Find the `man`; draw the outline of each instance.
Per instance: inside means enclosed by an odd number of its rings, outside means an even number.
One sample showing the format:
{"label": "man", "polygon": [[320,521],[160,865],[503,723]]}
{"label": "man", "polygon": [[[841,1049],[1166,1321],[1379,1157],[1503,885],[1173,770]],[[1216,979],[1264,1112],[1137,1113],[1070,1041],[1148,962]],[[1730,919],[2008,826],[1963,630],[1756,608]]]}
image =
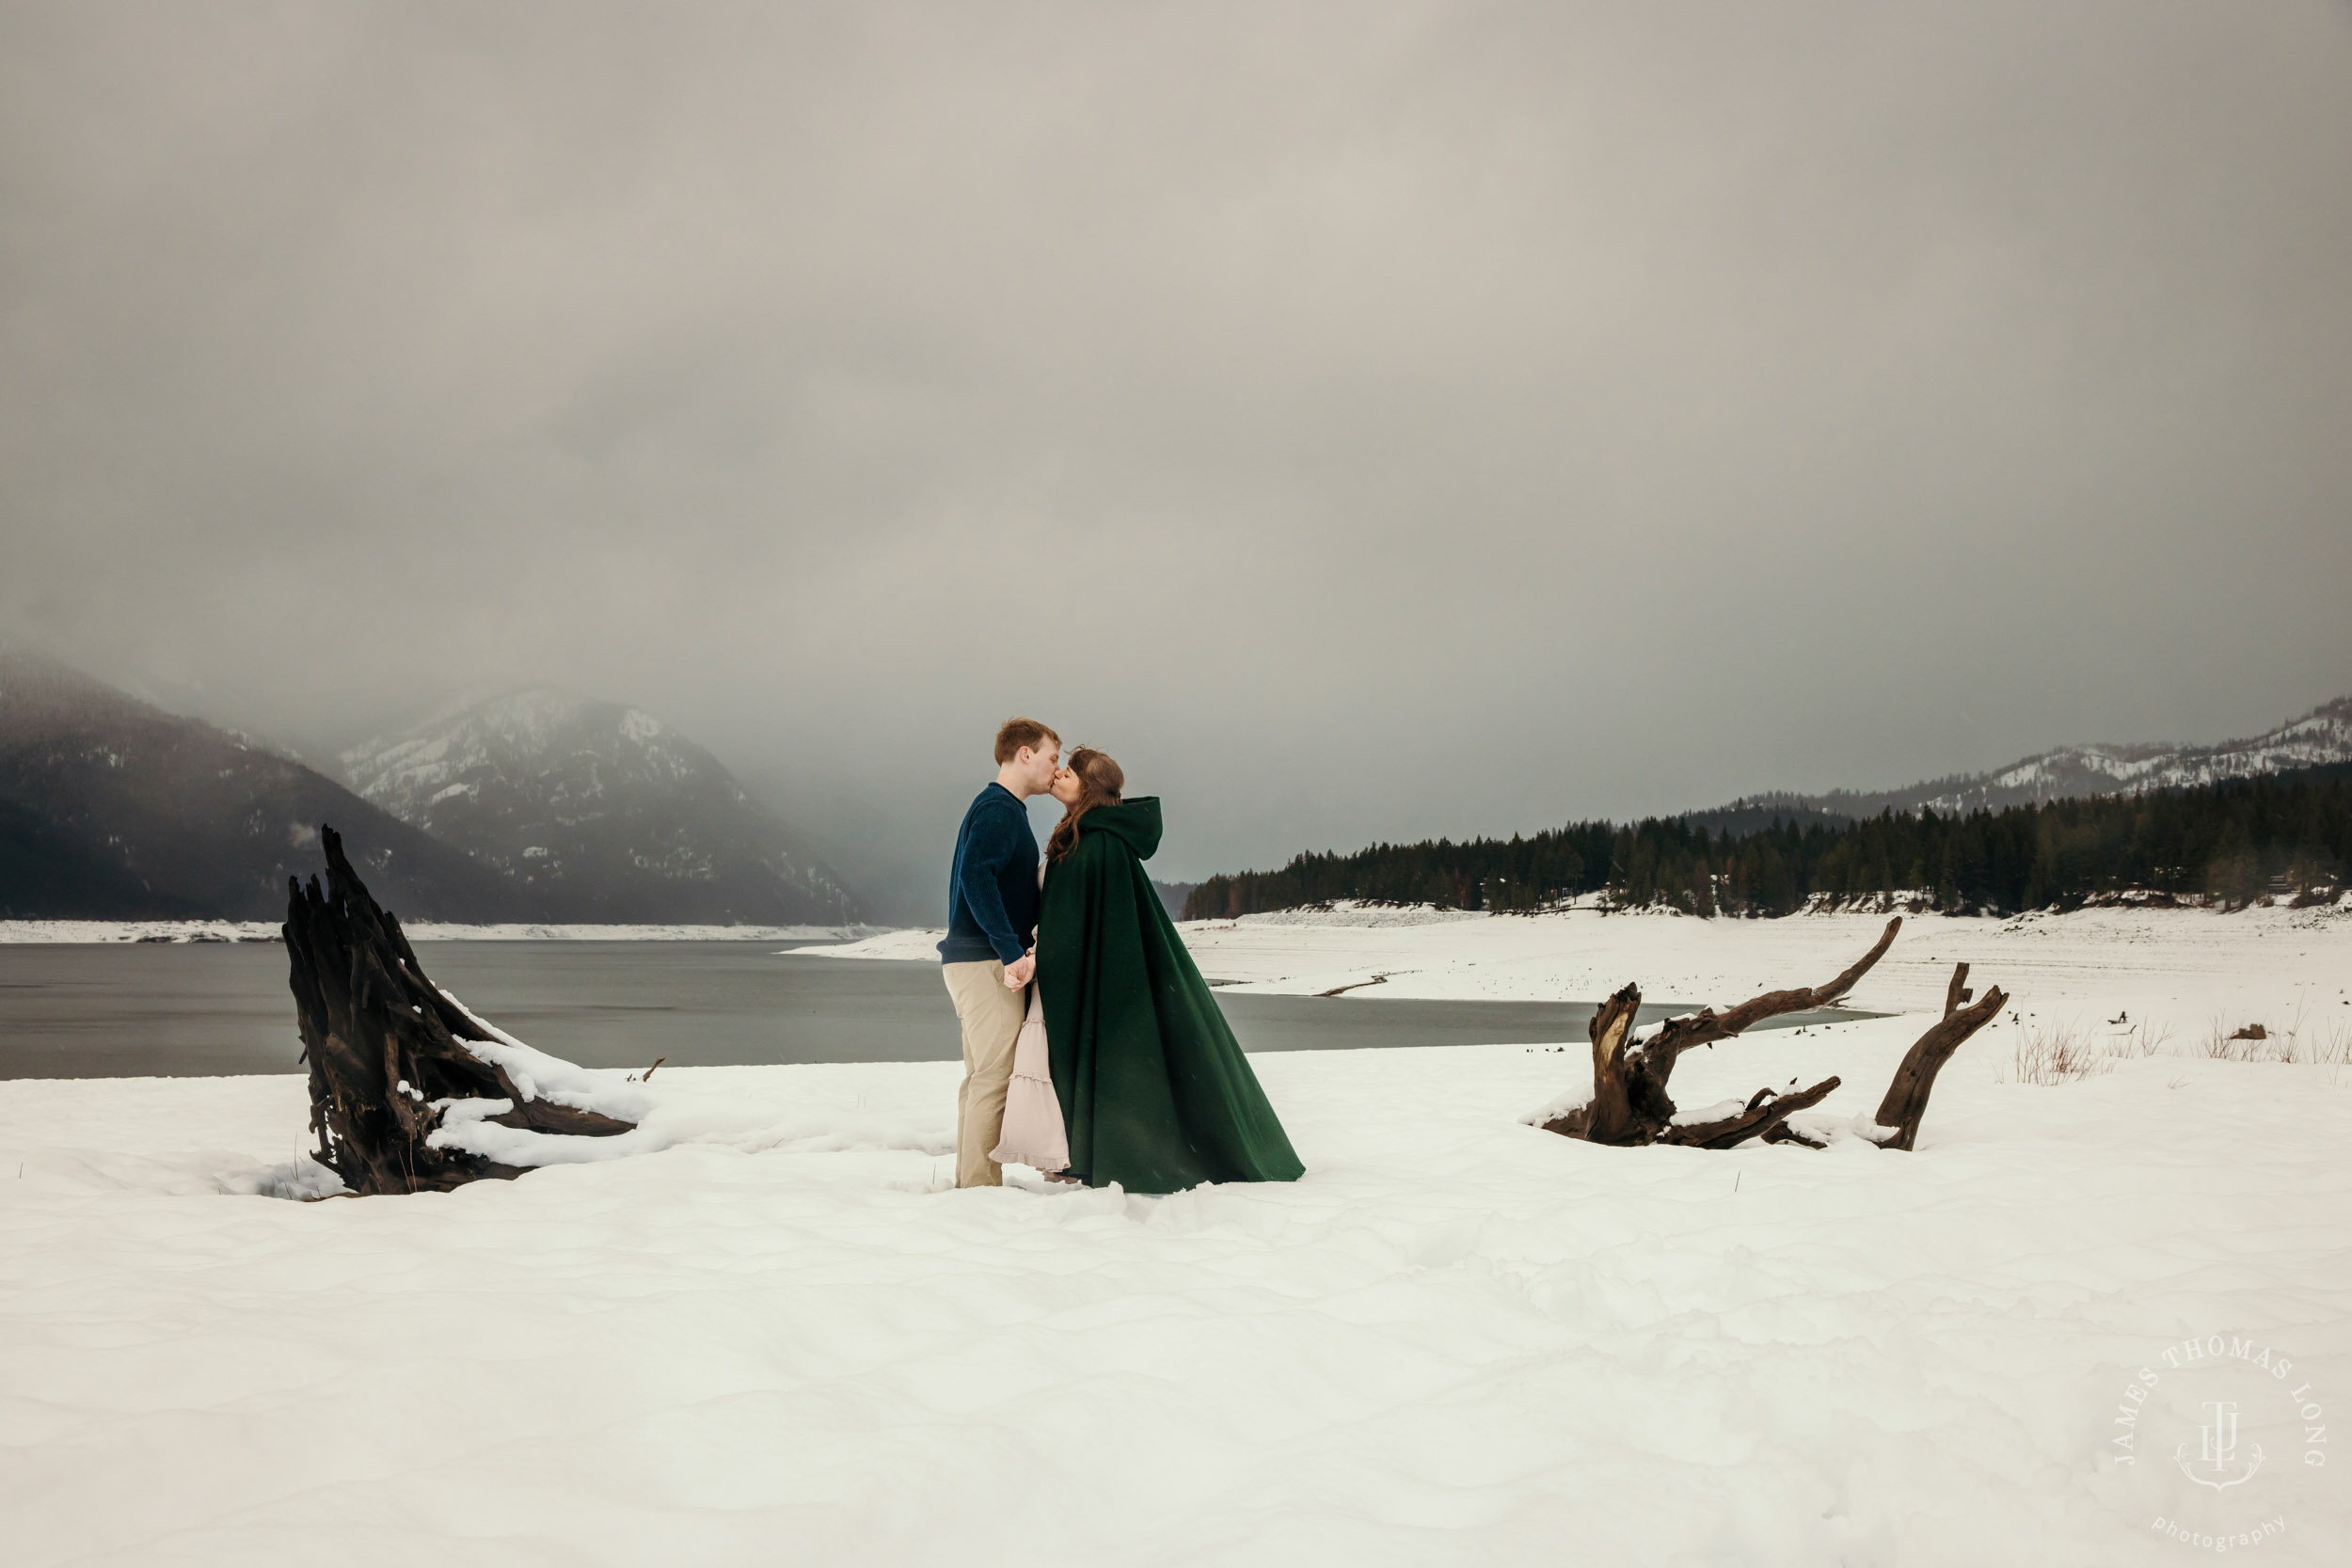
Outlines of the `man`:
{"label": "man", "polygon": [[1025,1015],[1025,991],[1036,964],[1028,951],[1039,915],[1039,854],[1024,805],[1028,797],[1048,792],[1060,760],[1057,732],[1032,720],[1014,717],[999,728],[993,752],[1000,771],[970,806],[959,832],[950,880],[948,928],[939,947],[945,981],[961,1021],[965,1072],[959,1094],[957,1187],[1002,1185],[1001,1166],[988,1156],[999,1139],[1018,1034]]}

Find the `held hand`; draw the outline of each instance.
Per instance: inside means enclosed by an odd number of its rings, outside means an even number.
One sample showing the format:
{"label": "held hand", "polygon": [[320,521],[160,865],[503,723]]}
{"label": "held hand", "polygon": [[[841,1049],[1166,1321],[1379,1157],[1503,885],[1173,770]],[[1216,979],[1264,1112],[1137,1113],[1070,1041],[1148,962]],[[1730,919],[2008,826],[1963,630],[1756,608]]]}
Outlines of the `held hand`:
{"label": "held hand", "polygon": [[1004,983],[1008,989],[1018,990],[1027,986],[1034,974],[1037,962],[1033,951],[1005,968]]}

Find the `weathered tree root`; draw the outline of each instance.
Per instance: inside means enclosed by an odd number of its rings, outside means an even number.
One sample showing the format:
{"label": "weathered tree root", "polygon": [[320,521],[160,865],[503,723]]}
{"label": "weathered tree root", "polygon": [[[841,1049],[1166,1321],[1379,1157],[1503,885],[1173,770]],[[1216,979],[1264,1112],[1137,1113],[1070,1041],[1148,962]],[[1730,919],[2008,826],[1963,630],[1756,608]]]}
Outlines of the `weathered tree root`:
{"label": "weathered tree root", "polygon": [[1944,1016],[1915,1041],[1900,1063],[1873,1119],[1880,1129],[1893,1132],[1877,1139],[1881,1146],[1907,1151],[1913,1149],[1937,1074],[1958,1047],[1996,1016],[2008,998],[1997,986],[1989,990],[1985,997],[1967,1006],[1970,992],[1965,984],[1970,965],[1962,961],[1948,983]]}
{"label": "weathered tree root", "polygon": [[[1645,1040],[1629,1039],[1641,998],[1638,986],[1629,985],[1609,999],[1590,1022],[1594,1087],[1591,1100],[1542,1123],[1545,1130],[1596,1143],[1628,1147],[1657,1143],[1722,1149],[1754,1139],[1824,1147],[1819,1140],[1787,1125],[1788,1117],[1818,1103],[1841,1085],[1834,1076],[1803,1090],[1760,1089],[1740,1111],[1707,1122],[1679,1122],[1666,1085],[1678,1057],[1688,1050],[1739,1035],[1765,1019],[1828,1005],[1846,994],[1889,948],[1902,922],[1897,915],[1862,959],[1822,987],[1765,993],[1719,1015],[1710,1007],[1667,1022]],[[1963,962],[1948,985],[1944,1017],[1915,1043],[1899,1068],[1867,1135],[1885,1148],[1912,1150],[1937,1074],[1960,1045],[1997,1014],[2007,998],[1996,987],[1971,1006]]]}
{"label": "weathered tree root", "polygon": [[486,1029],[429,982],[393,915],[378,907],[345,858],[339,833],[322,826],[327,882],[289,880],[289,914],[283,929],[311,1099],[311,1126],[320,1142],[315,1157],[361,1195],[448,1190],[478,1179],[515,1179],[527,1167],[502,1164],[462,1149],[432,1147],[429,1136],[443,1124],[450,1101],[505,1099],[512,1108],[485,1119],[499,1125],[553,1134],[607,1136],[628,1132],[632,1123],[519,1091],[506,1069],[473,1052]]}

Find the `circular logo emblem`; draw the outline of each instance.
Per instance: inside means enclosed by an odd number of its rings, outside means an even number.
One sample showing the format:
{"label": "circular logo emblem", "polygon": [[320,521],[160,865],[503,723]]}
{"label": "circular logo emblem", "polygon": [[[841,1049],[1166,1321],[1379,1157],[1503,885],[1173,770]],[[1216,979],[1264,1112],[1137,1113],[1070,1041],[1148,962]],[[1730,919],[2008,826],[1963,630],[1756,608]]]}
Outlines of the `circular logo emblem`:
{"label": "circular logo emblem", "polygon": [[2313,1382],[2269,1344],[2237,1335],[2213,1334],[2170,1344],[2139,1367],[2122,1390],[2111,1423],[2108,1451],[2115,1464],[2134,1473],[2137,1498],[2157,1504],[2148,1527],[2155,1535],[2196,1549],[2225,1552],[2278,1541],[2289,1531],[2287,1500],[2302,1489],[2294,1477],[2325,1470],[2329,1446],[2325,1401]]}

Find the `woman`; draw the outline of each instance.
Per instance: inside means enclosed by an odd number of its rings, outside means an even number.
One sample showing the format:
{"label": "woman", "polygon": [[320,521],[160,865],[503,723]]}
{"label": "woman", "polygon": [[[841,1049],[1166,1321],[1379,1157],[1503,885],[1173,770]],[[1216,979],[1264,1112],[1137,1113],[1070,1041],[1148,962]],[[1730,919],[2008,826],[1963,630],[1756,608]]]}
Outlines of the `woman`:
{"label": "woman", "polygon": [[1055,1090],[1067,1125],[1070,1175],[1098,1188],[1116,1181],[1131,1192],[1165,1194],[1207,1181],[1293,1180],[1304,1170],[1245,1057],[1152,888],[1142,864],[1157,848],[1162,826],[1157,798],[1123,800],[1123,773],[1109,755],[1082,746],[1057,775],[1051,791],[1067,810],[1049,839],[1038,939],[1039,980]]}

